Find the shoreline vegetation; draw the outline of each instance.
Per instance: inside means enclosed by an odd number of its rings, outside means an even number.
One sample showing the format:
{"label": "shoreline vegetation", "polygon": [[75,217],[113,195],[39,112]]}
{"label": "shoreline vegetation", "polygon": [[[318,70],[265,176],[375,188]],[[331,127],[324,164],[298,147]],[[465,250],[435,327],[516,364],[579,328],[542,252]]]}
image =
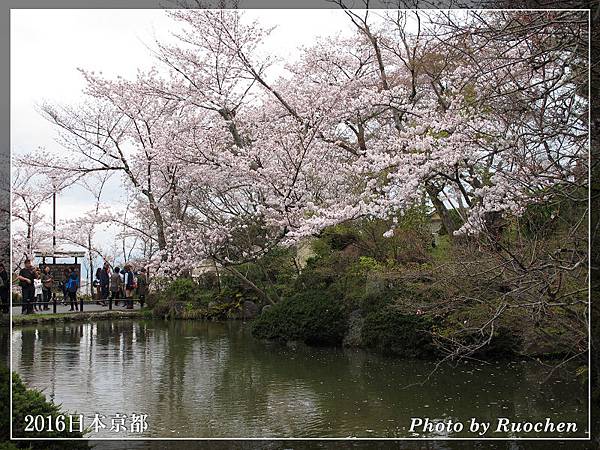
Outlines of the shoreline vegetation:
{"label": "shoreline vegetation", "polygon": [[152,314],[149,310],[123,311],[114,310],[112,311],[96,311],[77,313],[64,313],[50,314],[52,313],[43,314],[17,315],[12,317],[12,322],[13,326],[25,326],[35,324],[62,322],[74,322],[81,321],[85,322],[95,320],[109,320],[124,319],[147,318]]}
{"label": "shoreline vegetation", "polygon": [[[260,339],[303,342],[315,346],[326,345],[359,347],[401,357],[456,360],[464,358],[497,359],[519,356],[580,361],[582,365],[579,375],[584,378],[589,374],[584,368],[587,352],[587,282],[585,265],[556,267],[557,258],[578,258],[587,244],[585,229],[575,225],[586,213],[584,203],[554,202],[550,196],[548,203],[529,206],[521,217],[504,219],[491,243],[475,238],[451,236],[424,206],[416,207],[393,220],[363,219],[329,227],[315,237],[297,246],[273,249],[251,262],[237,265],[234,273],[226,267],[165,283],[146,300],[155,317],[220,320],[230,318],[252,318],[253,336]],[[384,236],[392,221],[396,231],[394,236]],[[459,216],[452,219],[460,225]]]}
{"label": "shoreline vegetation", "polygon": [[13,405],[12,416],[9,408],[10,400],[9,388],[11,381],[9,368],[4,364],[0,364],[0,397],[3,401],[0,404],[2,422],[0,428],[0,449],[11,450],[24,447],[18,442],[10,440],[9,429],[9,422],[12,418],[12,429],[14,437],[23,438],[56,438],[64,440],[54,442],[46,441],[29,441],[29,448],[60,449],[89,449],[87,441],[65,441],[64,439],[86,437],[87,432],[69,431],[68,428],[61,431],[26,431],[25,416],[41,416],[54,423],[69,414],[61,406],[46,398],[45,393],[37,389],[27,387],[16,372],[12,372],[12,399]]}
{"label": "shoreline vegetation", "polygon": [[[196,310],[192,315],[186,314],[176,314],[171,317],[158,317],[149,309],[134,311],[97,311],[81,313],[37,314],[19,316],[14,316],[12,320],[13,327],[24,327],[34,325],[71,322],[89,322],[105,320],[130,320],[134,319],[149,320],[183,320],[225,322],[235,320],[241,320],[248,321],[253,328],[253,336],[259,340],[274,341],[289,345],[305,344],[309,346],[337,346],[352,347],[393,356],[402,359],[434,359],[439,355],[432,346],[426,336],[427,319],[420,320],[412,320],[406,316],[398,322],[403,322],[407,330],[393,338],[397,343],[405,341],[401,346],[395,345],[390,335],[386,337],[391,345],[387,348],[382,345],[377,345],[378,341],[372,337],[377,331],[365,332],[364,336],[368,336],[364,341],[360,341],[356,330],[349,329],[342,323],[337,324],[344,332],[341,336],[333,331],[316,335],[311,335],[305,339],[300,335],[295,335],[289,331],[290,338],[284,338],[271,328],[258,318],[245,319],[232,307],[229,313],[222,314],[223,310]],[[492,349],[480,353],[478,359],[488,360],[505,359],[515,359],[521,357],[526,357],[542,361],[554,361],[564,359],[564,355],[559,353],[517,353],[514,349],[493,347]],[[356,321],[355,317],[350,317],[349,322]],[[424,325],[419,329],[418,324]]]}
{"label": "shoreline vegetation", "polygon": [[286,342],[300,342],[314,346],[341,346],[354,347],[405,358],[442,359],[456,360],[462,358],[499,359],[519,357],[581,361],[580,377],[588,377],[588,371],[584,370],[586,329],[586,309],[585,268],[576,268],[554,277],[540,295],[523,287],[544,281],[539,271],[496,269],[506,262],[498,247],[516,251],[555,254],[568,232],[572,242],[584,244],[584,240],[573,235],[570,221],[581,213],[573,207],[550,205],[531,206],[521,218],[505,222],[493,247],[483,245],[481,241],[452,237],[441,227],[432,232],[432,218],[423,207],[414,209],[396,221],[397,234],[392,237],[382,237],[389,224],[383,220],[361,220],[331,227],[301,246],[273,249],[254,261],[236,266],[234,273],[222,267],[170,280],[154,279],[154,291],[147,296],[145,309],[140,311],[111,311],[13,317],[13,325],[60,321],[141,318],[208,320],[250,319],[254,338]]}

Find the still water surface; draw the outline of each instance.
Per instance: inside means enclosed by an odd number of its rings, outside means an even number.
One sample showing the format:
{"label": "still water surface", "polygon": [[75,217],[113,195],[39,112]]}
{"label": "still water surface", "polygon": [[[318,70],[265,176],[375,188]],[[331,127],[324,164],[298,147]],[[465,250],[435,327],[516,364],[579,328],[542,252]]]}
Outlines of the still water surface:
{"label": "still water surface", "polygon": [[[580,437],[587,431],[587,387],[574,380],[572,375],[556,374],[546,380],[549,370],[535,362],[462,363],[456,367],[442,366],[427,379],[436,364],[431,362],[403,360],[352,349],[291,346],[262,342],[251,338],[250,325],[239,322],[218,323],[190,321],[138,321],[122,320],[87,323],[64,323],[14,328],[12,338],[13,368],[29,386],[38,388],[66,409],[91,417],[96,413],[106,415],[107,428],[89,437],[108,437],[141,436],[128,432],[110,432],[110,418],[117,414],[148,414],[148,429],[143,436],[159,437],[409,437],[410,417],[467,422],[471,417],[494,422],[499,417],[530,421],[545,420],[576,422]],[[429,436],[473,436],[468,433],[451,434],[432,432]]]}

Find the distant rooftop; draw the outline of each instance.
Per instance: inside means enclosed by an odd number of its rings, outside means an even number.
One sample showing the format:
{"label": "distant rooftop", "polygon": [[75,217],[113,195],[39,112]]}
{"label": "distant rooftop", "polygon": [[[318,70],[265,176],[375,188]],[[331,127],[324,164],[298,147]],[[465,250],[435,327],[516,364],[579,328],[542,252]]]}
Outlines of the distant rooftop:
{"label": "distant rooftop", "polygon": [[50,250],[44,250],[42,251],[34,251],[34,257],[45,257],[68,258],[72,258],[76,257],[81,258],[87,256],[85,251],[58,251],[53,252]]}

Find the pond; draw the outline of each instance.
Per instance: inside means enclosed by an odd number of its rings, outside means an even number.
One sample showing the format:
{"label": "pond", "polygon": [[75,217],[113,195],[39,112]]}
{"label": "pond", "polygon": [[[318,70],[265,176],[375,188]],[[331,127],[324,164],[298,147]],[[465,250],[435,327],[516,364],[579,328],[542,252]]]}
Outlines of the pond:
{"label": "pond", "polygon": [[[498,417],[534,422],[549,419],[555,422],[576,422],[578,432],[570,436],[584,437],[587,430],[587,387],[567,371],[556,371],[549,377],[550,369],[535,361],[472,362],[440,366],[436,371],[434,362],[397,359],[355,349],[311,347],[264,342],[252,338],[249,324],[234,322],[221,323],[193,321],[118,320],[81,323],[58,323],[14,328],[12,338],[12,365],[28,386],[37,388],[68,410],[84,414],[86,424],[96,413],[106,416],[107,427],[89,437],[141,437],[130,431],[110,431],[110,419],[116,415],[147,414],[148,428],[142,436],[157,437],[411,437],[410,424],[413,417],[468,423],[471,418],[495,422]],[[474,436],[465,429],[461,432],[433,430],[419,436]],[[508,436],[512,433],[496,433],[493,437]]]}

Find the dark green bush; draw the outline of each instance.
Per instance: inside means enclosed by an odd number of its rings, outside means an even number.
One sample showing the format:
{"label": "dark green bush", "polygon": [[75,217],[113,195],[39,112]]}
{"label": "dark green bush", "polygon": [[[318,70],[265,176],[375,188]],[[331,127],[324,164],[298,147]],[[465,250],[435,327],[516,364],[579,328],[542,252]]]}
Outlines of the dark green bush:
{"label": "dark green bush", "polygon": [[343,225],[337,225],[328,228],[323,231],[320,237],[332,250],[341,250],[349,245],[357,242],[359,238],[355,230],[351,226]]}
{"label": "dark green bush", "polygon": [[332,258],[327,258],[325,259],[310,259],[307,263],[307,265],[294,282],[294,287],[296,291],[301,291],[311,289],[326,289],[340,277],[340,273],[336,271],[331,263]]}
{"label": "dark green bush", "polygon": [[157,305],[161,298],[160,294],[157,292],[151,292],[146,296],[145,301],[145,305],[148,309],[152,309]]}
{"label": "dark green bush", "polygon": [[397,295],[395,290],[384,288],[372,292],[368,292],[358,298],[354,304],[363,311],[363,315],[366,316],[372,312],[380,310],[384,308],[388,305],[393,302]]}
{"label": "dark green bush", "polygon": [[[498,327],[494,332],[490,342],[475,353],[475,356],[484,357],[494,359],[512,358],[517,354],[522,347],[523,343],[521,338],[512,331],[505,327]],[[477,342],[477,338],[481,342],[481,336],[477,336],[473,341]]]}
{"label": "dark green bush", "polygon": [[386,307],[382,309],[375,310],[366,315],[362,331],[362,341],[365,346],[373,348],[381,352],[411,358],[423,358],[433,356],[435,352],[432,338],[430,332],[433,326],[433,320],[426,316],[403,314],[391,307]]}
{"label": "dark green bush", "polygon": [[152,308],[153,316],[162,318],[173,315],[170,313],[174,308],[174,303],[162,298],[159,298]]}
{"label": "dark green bush", "polygon": [[[13,402],[13,436],[17,437],[38,438],[79,438],[84,437],[82,433],[68,431],[68,426],[64,432],[29,432],[23,431],[26,425],[25,416],[30,414],[34,416],[41,415],[45,417],[49,415],[53,418],[66,413],[61,410],[59,406],[47,401],[44,395],[40,391],[26,388],[17,373],[13,373],[13,384],[12,388]],[[0,411],[0,441],[5,442],[9,440],[9,422],[10,418],[9,401],[10,372],[6,366],[0,364]],[[83,441],[40,441],[24,442],[15,442],[16,447],[47,449],[60,449],[64,448],[79,449],[89,449],[87,442]]]}
{"label": "dark green bush", "polygon": [[257,302],[260,301],[256,291],[245,288],[241,286],[237,288],[226,286],[215,296],[214,300],[219,303],[231,303],[238,304],[246,300]]}
{"label": "dark green bush", "polygon": [[288,341],[301,341],[309,345],[337,345],[341,343],[347,327],[347,312],[342,302],[329,296],[325,292],[312,290],[300,293],[275,305],[263,314],[254,322],[252,332],[255,337],[265,339]]}

